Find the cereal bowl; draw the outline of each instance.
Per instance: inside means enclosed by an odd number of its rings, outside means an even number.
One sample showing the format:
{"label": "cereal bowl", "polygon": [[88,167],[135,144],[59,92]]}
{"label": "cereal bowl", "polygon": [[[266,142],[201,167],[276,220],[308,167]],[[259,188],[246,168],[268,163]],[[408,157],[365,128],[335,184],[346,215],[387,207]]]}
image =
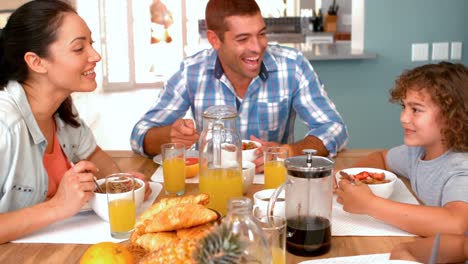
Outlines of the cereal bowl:
{"label": "cereal bowl", "polygon": [[337,172],[335,176],[338,183],[342,178],[347,176],[342,176],[342,172],[349,175],[353,177],[357,177],[361,173],[367,172],[371,174],[381,174],[383,173],[385,177],[384,180],[387,180],[387,182],[381,184],[379,180],[374,181],[377,183],[371,183],[371,181],[367,184],[371,190],[375,195],[386,199],[390,197],[394,190],[394,187],[397,177],[395,174],[389,171],[375,168],[358,167],[356,168],[351,168],[342,170]]}
{"label": "cereal bowl", "polygon": [[[106,193],[100,193],[95,191],[92,197],[89,202],[92,209],[99,217],[105,221],[109,222],[107,197]],[[134,191],[135,201],[135,205],[136,211],[142,205],[144,198],[145,190],[144,181],[135,177],[135,182],[140,185],[139,188]],[[105,186],[105,178],[96,180],[99,186]]]}
{"label": "cereal bowl", "polygon": [[242,140],[242,160],[249,161],[254,161],[258,156],[259,155],[255,154],[256,151],[260,146],[261,148],[261,144],[258,142],[250,140]]}
{"label": "cereal bowl", "polygon": [[243,182],[243,194],[246,194],[248,190],[253,183],[254,178],[255,174],[255,170],[256,166],[253,162],[243,160],[242,162]]}

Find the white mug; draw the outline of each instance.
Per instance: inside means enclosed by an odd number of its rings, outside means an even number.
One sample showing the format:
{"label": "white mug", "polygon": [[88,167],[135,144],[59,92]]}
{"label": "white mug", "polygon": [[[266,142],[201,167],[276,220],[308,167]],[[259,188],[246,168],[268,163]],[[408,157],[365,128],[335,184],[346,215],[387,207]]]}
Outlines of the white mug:
{"label": "white mug", "polygon": [[[254,193],[253,198],[254,198],[253,215],[256,217],[267,215],[267,209],[269,201],[270,198],[275,190],[276,189],[265,189]],[[285,197],[284,190],[279,196],[278,200],[276,201],[274,210],[273,215],[278,216],[285,217]]]}

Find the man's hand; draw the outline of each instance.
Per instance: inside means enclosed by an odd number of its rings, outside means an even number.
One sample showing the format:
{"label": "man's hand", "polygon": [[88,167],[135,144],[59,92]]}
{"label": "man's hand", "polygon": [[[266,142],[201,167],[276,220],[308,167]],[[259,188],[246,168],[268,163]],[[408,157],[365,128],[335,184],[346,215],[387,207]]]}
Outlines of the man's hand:
{"label": "man's hand", "polygon": [[169,142],[174,143],[180,143],[184,144],[187,148],[197,142],[199,138],[199,135],[196,130],[195,127],[193,120],[189,119],[179,119],[171,125],[169,136]]}
{"label": "man's hand", "polygon": [[151,155],[155,155],[162,152],[160,148],[162,144],[169,143],[182,143],[188,148],[192,145],[197,142],[199,138],[199,134],[196,130],[194,121],[190,119],[177,119],[173,124],[161,127],[153,127],[148,130],[145,136],[144,141],[144,150],[146,154]]}
{"label": "man's hand", "polygon": [[269,147],[280,146],[280,144],[275,142],[271,142],[262,140],[252,135],[249,140],[255,141],[261,143],[261,147],[260,147],[256,150],[255,155],[257,155],[257,157],[253,162],[255,163],[256,167],[256,173],[263,173],[264,169],[264,151]]}

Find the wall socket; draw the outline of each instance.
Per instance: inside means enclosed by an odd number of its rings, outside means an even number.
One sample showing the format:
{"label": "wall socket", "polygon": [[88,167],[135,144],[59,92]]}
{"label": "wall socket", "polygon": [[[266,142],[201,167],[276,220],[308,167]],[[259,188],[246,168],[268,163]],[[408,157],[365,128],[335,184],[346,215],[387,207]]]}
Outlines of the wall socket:
{"label": "wall socket", "polygon": [[451,42],[451,60],[461,60],[462,58],[462,42]]}
{"label": "wall socket", "polygon": [[448,60],[449,58],[449,43],[447,42],[437,42],[432,44],[432,59],[433,61],[437,61]]}
{"label": "wall socket", "polygon": [[413,43],[412,46],[412,55],[411,60],[414,61],[427,61],[428,59],[428,54],[429,48],[428,43]]}

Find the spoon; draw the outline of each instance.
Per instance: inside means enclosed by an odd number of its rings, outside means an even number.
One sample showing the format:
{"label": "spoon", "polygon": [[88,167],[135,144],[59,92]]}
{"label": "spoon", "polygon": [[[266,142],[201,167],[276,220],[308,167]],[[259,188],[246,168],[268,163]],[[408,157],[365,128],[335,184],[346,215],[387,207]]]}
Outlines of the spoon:
{"label": "spoon", "polygon": [[98,191],[101,193],[105,193],[100,186],[97,181],[96,177],[93,177],[93,180],[96,186]]}

